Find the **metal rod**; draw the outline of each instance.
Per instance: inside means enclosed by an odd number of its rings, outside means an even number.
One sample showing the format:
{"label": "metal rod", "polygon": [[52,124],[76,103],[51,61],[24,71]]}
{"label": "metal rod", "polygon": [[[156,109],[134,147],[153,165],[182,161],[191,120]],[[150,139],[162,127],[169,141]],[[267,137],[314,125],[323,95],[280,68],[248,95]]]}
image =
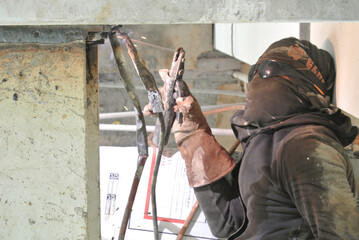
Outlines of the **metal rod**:
{"label": "metal rod", "polygon": [[204,115],[205,116],[214,114],[219,113],[226,111],[243,110],[244,108],[244,106],[242,105],[233,105],[235,106],[230,106],[216,109],[210,110],[203,113]]}
{"label": "metal rod", "polygon": [[135,91],[135,88],[129,75],[129,72],[126,66],[126,61],[120,44],[118,41],[115,33],[111,33],[109,37],[116,61],[127,92],[129,97],[133,103],[135,112],[136,120],[136,126],[137,146],[139,155],[138,160],[137,167],[130,193],[121,225],[119,237],[118,240],[124,240],[128,222],[130,217],[134,201],[137,191],[139,182],[142,175],[143,167],[148,157],[148,151],[147,136],[145,120],[143,115],[138,97]]}
{"label": "metal rod", "polygon": [[163,112],[163,107],[161,99],[161,96],[157,87],[156,82],[153,76],[143,59],[138,52],[132,41],[127,34],[119,32],[118,38],[122,40],[127,47],[128,53],[138,74],[140,78],[148,93],[148,97],[154,113]]}
{"label": "metal rod", "polygon": [[235,78],[245,83],[248,83],[248,74],[242,73],[244,72],[236,71],[233,71],[232,75],[234,79]]}
{"label": "metal rod", "polygon": [[[192,88],[190,89],[191,93],[205,94],[209,94],[224,95],[233,96],[246,97],[246,93],[238,91],[219,90],[215,89],[206,89],[202,88],[200,89],[196,88]],[[120,84],[116,84],[100,83],[99,86],[101,88],[122,88],[124,87]],[[145,90],[145,88],[140,86],[141,87],[137,87],[138,90]]]}
{"label": "metal rod", "polygon": [[177,240],[181,240],[183,237],[189,225],[197,211],[199,207],[199,203],[198,200],[196,200],[191,210],[182,227],[176,239]]}
{"label": "metal rod", "polygon": [[[132,125],[112,124],[99,124],[99,127],[100,131],[122,131],[135,132],[137,127],[135,126],[137,125]],[[233,131],[232,129],[216,128],[211,128],[212,134],[217,136],[233,136]],[[151,126],[146,126],[147,132],[154,132],[155,128],[155,126],[153,125]]]}
{"label": "metal rod", "polygon": [[157,115],[160,122],[160,128],[161,126],[160,132],[160,136],[158,150],[155,164],[152,177],[151,186],[151,198],[152,216],[153,222],[154,238],[155,240],[159,240],[158,222],[157,217],[156,195],[156,189],[157,177],[161,160],[162,155],[164,146],[165,132],[164,115],[161,113]]}
{"label": "metal rod", "polygon": [[119,32],[118,38],[124,41],[128,51],[128,53],[133,63],[138,74],[148,93],[149,102],[150,102],[153,112],[157,114],[158,119],[160,123],[160,138],[158,148],[159,148],[152,177],[151,190],[151,195],[152,211],[153,221],[154,239],[159,240],[158,226],[157,219],[156,196],[155,190],[158,171],[162,155],[164,144],[164,136],[165,128],[164,117],[163,113],[164,109],[162,103],[161,95],[157,87],[156,82],[153,76],[147,67],[143,59],[142,59],[133,43],[127,34]]}
{"label": "metal rod", "polygon": [[[105,113],[101,113],[99,114],[99,118],[100,120],[113,119],[118,119],[131,117],[135,117],[135,112],[133,111],[128,111],[126,112],[119,112]],[[217,109],[221,109],[226,107],[237,106],[238,106],[238,109],[239,109],[243,108],[244,104],[245,103],[233,103],[231,104],[212,105],[205,106],[201,106],[201,109],[203,112],[212,110]],[[235,107],[236,108],[237,110],[237,107]]]}
{"label": "metal rod", "polygon": [[[111,124],[100,124],[99,127],[100,131],[136,131],[136,126],[132,125]],[[202,113],[206,116],[210,115],[227,111],[244,109],[243,108],[245,107],[242,105],[231,105],[215,109],[211,109],[216,106],[208,106],[209,111],[205,111]],[[211,129],[213,135],[228,136],[233,136],[233,132],[232,129],[212,128]],[[155,128],[155,126],[146,126],[147,132],[154,132]],[[202,109],[206,109],[204,106]]]}
{"label": "metal rod", "polygon": [[240,140],[236,140],[236,141],[231,147],[228,151],[229,155],[231,155],[232,156],[239,145],[240,144]]}
{"label": "metal rod", "polygon": [[127,67],[126,64],[126,60],[121,46],[117,38],[115,33],[111,33],[109,37],[116,61],[127,93],[134,106],[135,114],[136,118],[137,134],[137,143],[141,143],[138,147],[139,155],[148,155],[147,135],[146,128],[145,120],[142,111],[139,99],[135,91],[135,87],[134,86]]}
{"label": "metal rod", "polygon": [[126,230],[127,228],[128,220],[130,217],[135,198],[140,180],[144,167],[146,161],[148,156],[139,156],[137,167],[132,184],[130,192],[125,210],[123,218],[120,229],[119,239],[123,240],[125,236]]}

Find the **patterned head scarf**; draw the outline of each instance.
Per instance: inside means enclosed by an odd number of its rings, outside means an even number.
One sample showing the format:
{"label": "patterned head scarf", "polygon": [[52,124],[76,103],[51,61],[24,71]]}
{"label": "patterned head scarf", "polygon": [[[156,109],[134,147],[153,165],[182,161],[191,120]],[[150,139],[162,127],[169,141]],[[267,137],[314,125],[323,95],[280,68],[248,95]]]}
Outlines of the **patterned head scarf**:
{"label": "patterned head scarf", "polygon": [[259,59],[257,63],[253,65],[249,74],[249,79],[253,78],[257,73],[262,78],[280,77],[289,81],[302,97],[312,103],[312,107],[319,110],[329,107],[332,97],[336,73],[333,59],[327,51],[319,49],[308,41],[304,40],[299,40],[295,38],[286,38],[272,44]]}
{"label": "patterned head scarf", "polygon": [[344,115],[340,109],[330,104],[333,92],[333,88],[336,74],[333,59],[329,53],[324,50],[319,49],[314,45],[307,41],[290,38],[286,38],[272,44],[264,53],[252,67],[249,73],[249,78],[250,83],[248,89],[245,109],[236,112],[231,119],[231,125],[236,137],[242,141],[245,141],[258,132],[271,131],[285,127],[312,124],[325,126],[333,131],[344,146],[346,146],[354,140],[358,132],[358,128],[352,126],[350,118]]}

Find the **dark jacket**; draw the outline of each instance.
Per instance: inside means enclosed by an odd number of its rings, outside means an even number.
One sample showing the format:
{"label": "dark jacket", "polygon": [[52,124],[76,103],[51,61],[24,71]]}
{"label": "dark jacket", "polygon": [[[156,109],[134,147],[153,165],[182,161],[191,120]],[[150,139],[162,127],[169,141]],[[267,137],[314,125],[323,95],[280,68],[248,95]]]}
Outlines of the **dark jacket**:
{"label": "dark jacket", "polygon": [[[352,166],[343,148],[352,142],[358,133],[358,129],[352,126],[349,118],[342,114],[340,110],[330,105],[335,76],[335,70],[333,60],[329,53],[316,47],[307,41],[301,41],[294,38],[287,38],[272,44],[252,68],[249,77],[251,81],[248,90],[245,111],[239,111],[232,118],[232,127],[237,138],[241,140],[243,149],[243,157],[232,173],[215,182],[194,190],[211,229],[216,236],[234,239],[266,240],[303,239],[342,239],[359,240],[359,215],[354,196],[355,187]],[[220,158],[217,164],[221,164]]]}
{"label": "dark jacket", "polygon": [[354,197],[354,181],[352,167],[342,145],[347,145],[352,139],[353,129],[350,124],[350,120],[339,112],[330,119],[325,115],[314,113],[294,116],[284,121],[263,128],[249,129],[242,119],[243,112],[238,112],[232,119],[233,125],[238,137],[243,141],[244,152],[243,157],[238,166],[231,174],[209,185],[195,189],[196,196],[199,201],[214,235],[226,238],[233,235],[230,239],[268,239],[272,240],[291,239],[359,239],[359,213],[356,209]]}

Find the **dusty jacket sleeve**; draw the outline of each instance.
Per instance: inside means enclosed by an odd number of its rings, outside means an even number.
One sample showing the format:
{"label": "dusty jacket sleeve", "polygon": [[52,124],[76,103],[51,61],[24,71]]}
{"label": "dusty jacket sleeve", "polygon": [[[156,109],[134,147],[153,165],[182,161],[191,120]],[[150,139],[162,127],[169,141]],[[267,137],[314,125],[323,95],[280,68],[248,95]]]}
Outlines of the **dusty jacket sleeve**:
{"label": "dusty jacket sleeve", "polygon": [[206,219],[213,235],[220,238],[227,238],[235,233],[244,229],[246,224],[245,215],[245,211],[240,198],[237,179],[239,166],[237,166],[233,172],[210,184],[200,187],[194,188],[195,194],[206,217]]}
{"label": "dusty jacket sleeve", "polygon": [[293,138],[285,144],[281,157],[281,170],[284,187],[294,202],[303,218],[309,225],[316,239],[359,239],[359,213],[356,208],[354,194],[354,181],[352,167],[342,148],[336,140],[331,137],[315,134],[309,131],[301,134]]}

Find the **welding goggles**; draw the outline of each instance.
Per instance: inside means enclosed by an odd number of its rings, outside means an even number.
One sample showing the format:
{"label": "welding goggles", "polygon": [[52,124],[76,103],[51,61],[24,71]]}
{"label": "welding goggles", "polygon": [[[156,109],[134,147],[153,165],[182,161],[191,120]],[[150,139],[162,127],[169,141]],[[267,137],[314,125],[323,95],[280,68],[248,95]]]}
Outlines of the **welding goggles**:
{"label": "welding goggles", "polygon": [[288,64],[274,60],[265,60],[258,64],[252,65],[248,74],[248,82],[250,82],[257,73],[261,79],[265,79],[275,77],[280,77],[290,81],[291,82],[304,89],[308,88],[313,92],[320,95],[325,96],[326,90],[324,85],[309,68],[305,67],[301,68],[295,68]]}

